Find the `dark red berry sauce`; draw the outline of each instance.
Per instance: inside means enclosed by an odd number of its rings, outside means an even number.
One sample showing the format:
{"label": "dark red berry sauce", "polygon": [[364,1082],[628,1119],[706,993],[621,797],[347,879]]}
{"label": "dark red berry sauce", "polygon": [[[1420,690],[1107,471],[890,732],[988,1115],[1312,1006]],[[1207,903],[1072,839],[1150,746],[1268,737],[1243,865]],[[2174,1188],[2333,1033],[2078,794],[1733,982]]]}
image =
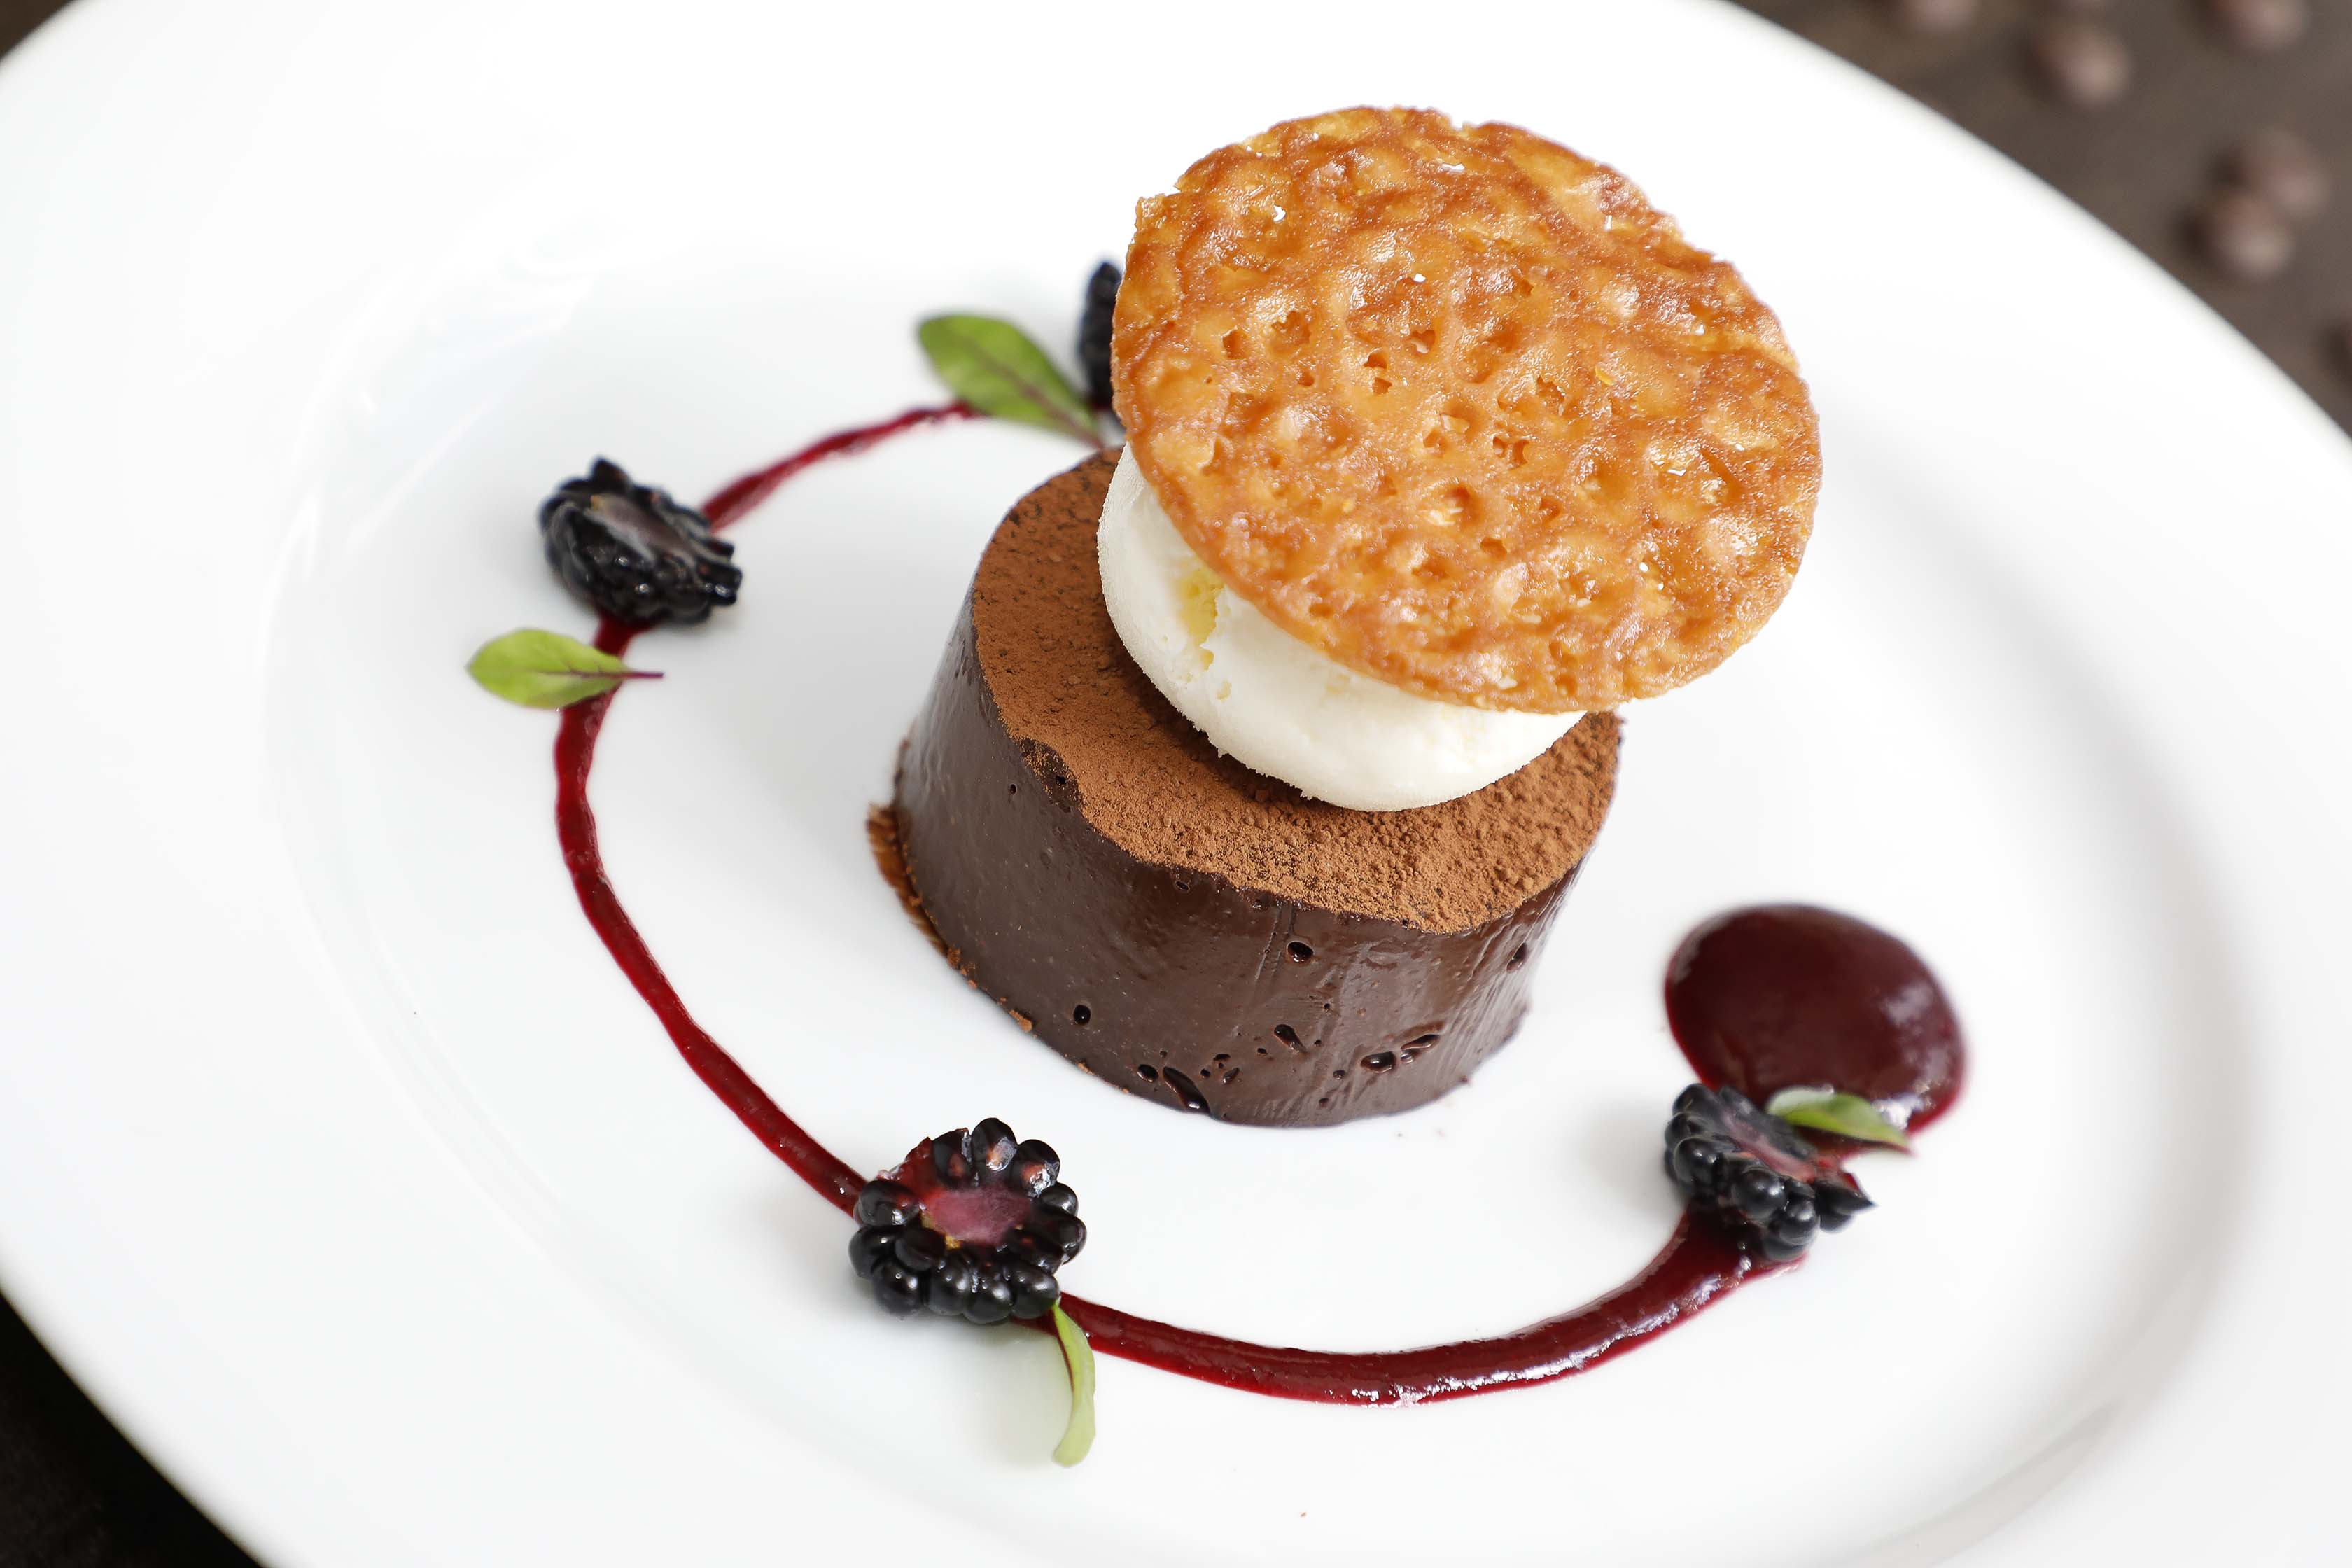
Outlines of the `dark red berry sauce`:
{"label": "dark red berry sauce", "polygon": [[[1947,1105],[1960,1081],[1961,1045],[1940,990],[1907,948],[1885,933],[1824,910],[1746,910],[1700,929],[1678,952],[1669,984],[1670,1018],[1699,1078],[1761,1095],[1789,1084],[1826,1082],[1866,1095],[1914,1095],[1916,1130]],[[1319,1402],[1372,1405],[1439,1400],[1544,1382],[1583,1372],[1675,1326],[1773,1267],[1751,1259],[1713,1226],[1685,1215],[1661,1252],[1628,1283],[1565,1314],[1500,1337],[1393,1352],[1333,1352],[1250,1343],[1154,1321],[1070,1296],[1062,1303],[1100,1352],[1247,1392]],[[564,710],[555,750],[557,826],[567,866],[585,916],[691,1068],[770,1152],[835,1206],[849,1212],[866,1179],[795,1123],[695,1020],[625,911],[604,868],[588,788],[595,745],[616,691]],[[717,492],[703,509],[715,528],[731,524],[807,466],[922,426],[972,416],[961,404],[912,410],[887,422],[835,434]],[[609,619],[599,627],[595,646],[619,656],[636,633]],[[1799,937],[1773,934],[1792,921]]]}
{"label": "dark red berry sauce", "polygon": [[1735,910],[1705,922],[1684,940],[1669,964],[1664,999],[1670,1026],[1702,1082],[1736,1088],[1759,1104],[1788,1087],[1827,1086],[1906,1110],[1911,1131],[1925,1127],[1956,1100],[1963,1080],[1964,1055],[1958,1022],[1939,984],[1913,950],[1887,932],[1833,910],[1801,905],[1769,905]]}

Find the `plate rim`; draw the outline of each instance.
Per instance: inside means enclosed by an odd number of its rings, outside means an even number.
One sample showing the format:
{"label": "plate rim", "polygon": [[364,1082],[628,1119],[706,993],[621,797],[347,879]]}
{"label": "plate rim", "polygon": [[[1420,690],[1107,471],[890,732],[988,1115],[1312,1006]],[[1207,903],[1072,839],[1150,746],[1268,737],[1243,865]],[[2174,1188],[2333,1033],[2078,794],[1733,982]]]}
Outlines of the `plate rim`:
{"label": "plate rim", "polygon": [[[275,1487],[255,1490],[251,1475],[232,1475],[179,1436],[185,1412],[173,1412],[165,1383],[142,1381],[139,1356],[126,1354],[114,1311],[77,1297],[78,1286],[6,1208],[0,1206],[0,1275],[27,1321],[131,1439],[231,1531],[294,1560],[310,1560],[281,1530]],[[2105,240],[2109,265],[2123,261],[2154,275],[2173,295],[2172,321],[2201,320],[2209,349],[2235,361],[2229,375],[2242,387],[2267,386],[2259,397],[2274,409],[2292,405],[2330,435],[2337,471],[2352,475],[2352,443],[2280,369],[2147,258],[2007,159],[1873,79],[1753,16],[1725,6],[1685,5],[1685,14],[1738,17],[1735,25],[1789,46],[1782,58],[1808,62],[1790,71],[1879,96],[1882,113],[1893,103],[1927,137],[1971,161],[1993,161],[2054,203],[2053,222],[2087,227]],[[120,41],[127,23],[138,19],[136,0],[79,0],[46,23],[0,66],[0,112],[40,82],[105,68],[113,57],[98,52]],[[386,1561],[400,1559],[408,1545],[395,1535],[385,1535]],[[0,145],[0,200],[6,195],[7,149]],[[2211,337],[2217,327],[2234,351]]]}

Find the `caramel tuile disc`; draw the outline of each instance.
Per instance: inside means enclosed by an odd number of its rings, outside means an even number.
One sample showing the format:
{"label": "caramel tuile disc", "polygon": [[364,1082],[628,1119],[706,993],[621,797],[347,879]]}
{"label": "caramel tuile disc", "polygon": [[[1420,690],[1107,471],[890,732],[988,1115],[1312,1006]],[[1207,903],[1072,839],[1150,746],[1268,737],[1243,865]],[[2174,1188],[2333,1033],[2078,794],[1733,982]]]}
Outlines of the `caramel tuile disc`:
{"label": "caramel tuile disc", "polygon": [[1489,709],[1551,712],[1600,710],[1664,691],[1706,673],[1757,632],[1789,591],[1809,534],[1820,473],[1817,419],[1777,321],[1728,265],[1695,247],[1621,175],[1521,129],[1499,123],[1462,127],[1429,110],[1355,109],[1285,123],[1195,163],[1171,194],[1143,200],[1115,314],[1115,401],[1141,468],[1183,537],[1230,585],[1284,627],[1346,665],[1416,694]]}

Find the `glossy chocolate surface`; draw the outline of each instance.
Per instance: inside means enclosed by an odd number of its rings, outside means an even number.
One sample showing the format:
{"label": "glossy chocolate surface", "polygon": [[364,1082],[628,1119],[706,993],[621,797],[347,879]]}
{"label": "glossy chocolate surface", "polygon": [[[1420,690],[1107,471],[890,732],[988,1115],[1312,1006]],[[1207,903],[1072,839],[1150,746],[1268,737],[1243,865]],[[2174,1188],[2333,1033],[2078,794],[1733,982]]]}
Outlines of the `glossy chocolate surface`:
{"label": "glossy chocolate surface", "polygon": [[[1089,820],[1079,783],[1053,747],[1012,734],[995,695],[1003,672],[990,668],[969,600],[902,760],[896,801],[901,853],[921,909],[959,968],[1046,1043],[1105,1081],[1181,1108],[1251,1124],[1312,1126],[1412,1108],[1454,1089],[1514,1033],[1527,1007],[1528,975],[1581,857],[1491,920],[1438,931],[1245,886],[1200,864],[1146,861],[1115,842]],[[1279,789],[1221,760],[1165,800],[1165,812],[1215,818],[1223,792]],[[1136,675],[1105,700],[1157,706],[1150,743],[1188,749],[1206,743]],[[1393,886],[1405,868],[1381,860],[1413,853],[1357,837],[1343,848],[1364,861],[1348,875]],[[1601,715],[1577,742],[1581,761],[1600,765],[1602,808],[1617,747],[1614,720]],[[1074,683],[1110,655],[1097,643],[1080,637],[1066,642]],[[1070,528],[1069,517],[1024,506],[1004,528]],[[1092,563],[1090,529],[1056,557]],[[974,599],[985,595],[992,567],[984,563]],[[1298,810],[1328,815],[1334,809],[1300,802]]]}

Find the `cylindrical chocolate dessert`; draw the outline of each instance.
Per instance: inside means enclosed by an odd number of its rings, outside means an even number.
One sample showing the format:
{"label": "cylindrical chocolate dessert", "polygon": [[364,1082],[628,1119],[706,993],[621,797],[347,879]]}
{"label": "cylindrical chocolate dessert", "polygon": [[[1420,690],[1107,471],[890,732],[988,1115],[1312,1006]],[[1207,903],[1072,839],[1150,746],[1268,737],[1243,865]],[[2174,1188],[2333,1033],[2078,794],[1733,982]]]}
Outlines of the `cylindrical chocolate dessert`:
{"label": "cylindrical chocolate dessert", "polygon": [[1420,1106],[1458,1085],[1517,1028],[1534,959],[1605,815],[1613,789],[1619,731],[1614,714],[1592,713],[1527,768],[1473,794],[1421,810],[1373,813],[1332,807],[1221,756],[1133,665],[1103,605],[1094,536],[1113,461],[1104,455],[1046,482],[1013,508],[989,546],[904,755],[894,805],[911,894],[960,970],[1054,1048],[1108,1082],[1233,1121],[1319,1126]]}

